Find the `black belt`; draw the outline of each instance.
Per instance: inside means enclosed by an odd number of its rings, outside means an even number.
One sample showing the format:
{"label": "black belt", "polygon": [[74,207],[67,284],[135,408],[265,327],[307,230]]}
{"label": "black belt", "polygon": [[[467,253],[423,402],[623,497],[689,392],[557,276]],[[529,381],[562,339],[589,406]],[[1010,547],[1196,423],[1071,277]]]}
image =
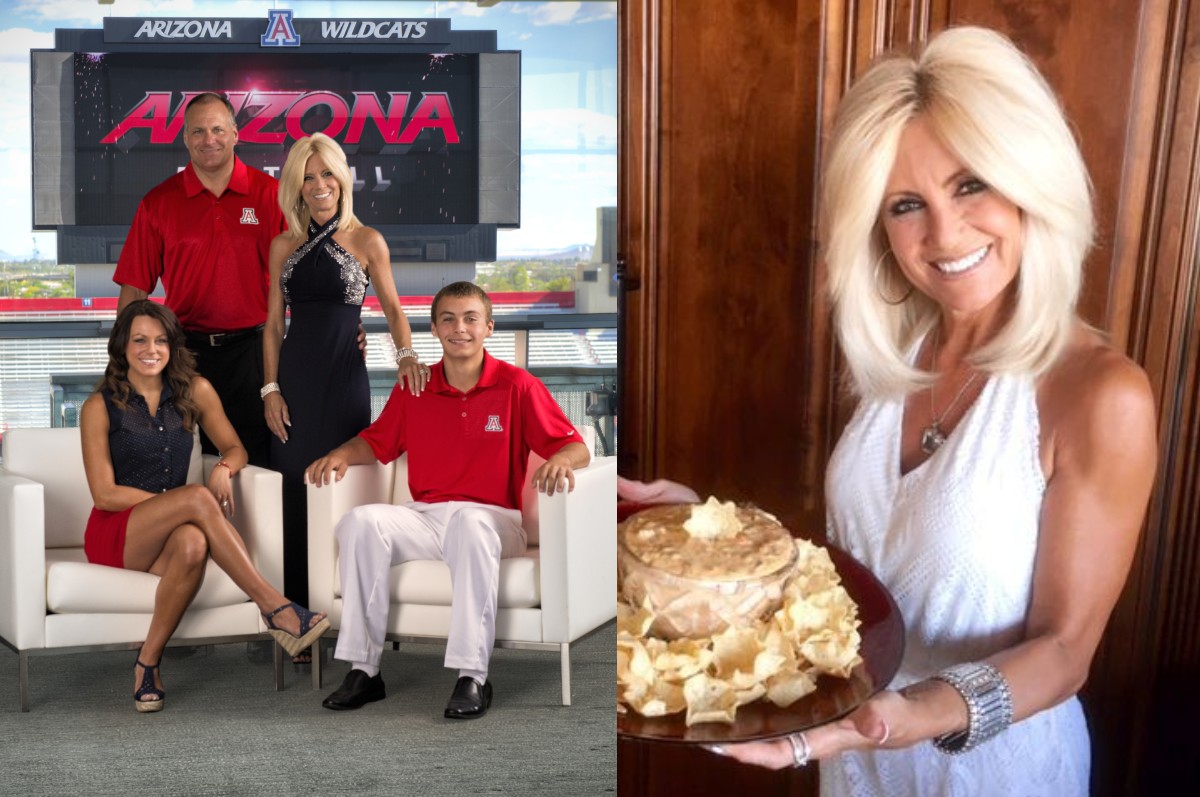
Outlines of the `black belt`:
{"label": "black belt", "polygon": [[209,333],[185,330],[185,337],[190,345],[206,345],[213,348],[225,346],[255,335],[264,329],[265,323],[253,327],[225,332]]}

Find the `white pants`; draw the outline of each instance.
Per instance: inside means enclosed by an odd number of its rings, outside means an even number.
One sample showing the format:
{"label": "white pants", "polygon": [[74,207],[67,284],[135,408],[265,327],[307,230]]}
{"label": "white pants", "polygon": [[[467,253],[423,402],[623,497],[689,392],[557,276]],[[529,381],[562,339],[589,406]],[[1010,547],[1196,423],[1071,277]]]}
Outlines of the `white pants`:
{"label": "white pants", "polygon": [[494,640],[500,559],[523,555],[527,545],[519,511],[473,502],[415,503],[404,505],[377,504],[360,506],[347,513],[336,526],[343,610],[335,656],[339,660],[378,665],[383,649],[390,603],[389,568],[410,560],[443,560],[449,566],[452,584],[451,620],[444,663],[447,668],[487,671]]}

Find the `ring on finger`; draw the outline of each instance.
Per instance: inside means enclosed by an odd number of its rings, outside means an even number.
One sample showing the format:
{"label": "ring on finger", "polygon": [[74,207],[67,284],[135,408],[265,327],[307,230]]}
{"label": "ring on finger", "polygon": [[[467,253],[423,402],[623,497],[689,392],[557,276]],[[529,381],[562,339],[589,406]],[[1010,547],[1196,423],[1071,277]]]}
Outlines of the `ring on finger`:
{"label": "ring on finger", "polygon": [[808,764],[811,753],[811,748],[807,739],[804,733],[790,734],[787,738],[791,746],[792,750],[793,768],[802,768]]}

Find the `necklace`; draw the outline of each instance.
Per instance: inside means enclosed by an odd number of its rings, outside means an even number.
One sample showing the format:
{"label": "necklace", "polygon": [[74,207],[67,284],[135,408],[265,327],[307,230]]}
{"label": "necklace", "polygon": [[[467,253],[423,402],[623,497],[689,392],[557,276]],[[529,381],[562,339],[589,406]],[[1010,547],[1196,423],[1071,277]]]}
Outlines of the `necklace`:
{"label": "necklace", "polygon": [[[945,443],[946,437],[941,428],[941,424],[947,417],[979,375],[979,371],[972,371],[971,375],[964,383],[952,400],[940,415],[935,413],[933,384],[929,389],[931,423],[922,430],[920,447],[924,453],[931,455]],[[938,341],[935,332],[935,337],[933,341],[933,362],[936,367]]]}

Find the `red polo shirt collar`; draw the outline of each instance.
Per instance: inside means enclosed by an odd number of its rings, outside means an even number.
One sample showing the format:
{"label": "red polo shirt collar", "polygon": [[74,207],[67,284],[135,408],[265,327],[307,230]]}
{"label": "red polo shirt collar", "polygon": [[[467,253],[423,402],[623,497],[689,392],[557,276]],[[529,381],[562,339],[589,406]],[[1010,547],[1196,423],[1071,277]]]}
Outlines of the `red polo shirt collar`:
{"label": "red polo shirt collar", "polygon": [[[444,373],[443,360],[436,363],[431,367],[430,380],[426,388],[438,393],[451,395],[462,393],[458,389],[449,384],[446,380]],[[479,381],[468,393],[472,393],[480,389],[493,386],[497,383],[498,373],[498,368],[494,359],[485,348],[483,354],[482,372]]]}
{"label": "red polo shirt collar", "polygon": [[[235,156],[232,174],[226,190],[245,195],[249,193],[249,177],[246,165],[241,160]],[[192,198],[204,191],[207,190],[195,172],[193,164],[189,161],[183,172],[183,181],[185,194],[188,198]]]}

